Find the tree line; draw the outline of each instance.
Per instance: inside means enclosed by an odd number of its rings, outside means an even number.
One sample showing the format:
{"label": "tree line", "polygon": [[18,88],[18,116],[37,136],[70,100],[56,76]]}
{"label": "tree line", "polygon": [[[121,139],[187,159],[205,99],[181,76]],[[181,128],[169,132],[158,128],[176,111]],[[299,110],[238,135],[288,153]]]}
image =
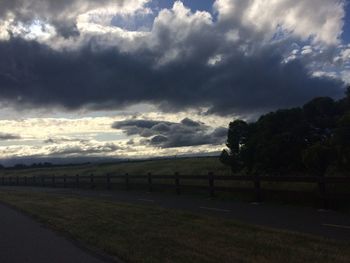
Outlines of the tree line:
{"label": "tree line", "polygon": [[234,173],[279,175],[298,174],[307,174],[321,176],[328,174],[345,174],[350,168],[350,87],[348,87],[344,98],[336,101],[329,97],[316,97],[303,106],[289,109],[281,109],[261,116],[257,121],[248,123],[241,119],[230,122],[226,146],[228,148],[223,150],[220,156],[221,162],[231,167]]}

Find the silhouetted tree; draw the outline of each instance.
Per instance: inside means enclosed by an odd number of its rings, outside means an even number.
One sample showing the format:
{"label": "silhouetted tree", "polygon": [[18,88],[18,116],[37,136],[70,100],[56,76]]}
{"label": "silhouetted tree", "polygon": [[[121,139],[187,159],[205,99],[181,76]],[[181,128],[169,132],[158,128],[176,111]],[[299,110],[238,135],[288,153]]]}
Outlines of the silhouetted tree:
{"label": "silhouetted tree", "polygon": [[248,125],[245,121],[241,120],[235,120],[234,122],[230,123],[228,132],[227,147],[230,149],[231,153],[239,154],[241,148],[244,147],[246,140],[248,132]]}
{"label": "silhouetted tree", "polygon": [[350,168],[350,86],[346,92],[346,97],[337,101],[327,97],[316,98],[307,103],[303,107],[284,110],[280,110],[263,115],[255,123],[247,123],[242,120],[236,120],[229,125],[227,144],[228,150],[222,152],[220,159],[224,164],[228,165],[235,171],[244,169],[249,173],[258,173],[281,174],[297,172],[310,172],[315,175],[324,175],[331,164],[339,169]]}
{"label": "silhouetted tree", "polygon": [[313,175],[320,176],[324,176],[331,163],[333,162],[333,158],[335,157],[335,154],[332,147],[328,145],[324,145],[320,142],[317,143],[307,148],[303,153],[303,161],[305,165],[309,172]]}
{"label": "silhouetted tree", "polygon": [[229,153],[225,148],[223,151],[222,149],[222,153],[221,151],[220,158],[219,156],[221,162],[226,165],[231,165],[231,157]]}
{"label": "silhouetted tree", "polygon": [[338,160],[338,164],[341,169],[346,170],[350,169],[350,111],[343,116],[339,119],[337,127],[335,131],[334,142],[339,157]]}
{"label": "silhouetted tree", "polygon": [[237,171],[241,169],[243,164],[243,160],[241,160],[241,153],[242,149],[244,149],[248,132],[248,124],[242,120],[236,120],[230,123],[228,131],[227,147],[229,148],[229,152],[226,151],[222,152],[222,158],[226,164],[231,166],[232,171]]}

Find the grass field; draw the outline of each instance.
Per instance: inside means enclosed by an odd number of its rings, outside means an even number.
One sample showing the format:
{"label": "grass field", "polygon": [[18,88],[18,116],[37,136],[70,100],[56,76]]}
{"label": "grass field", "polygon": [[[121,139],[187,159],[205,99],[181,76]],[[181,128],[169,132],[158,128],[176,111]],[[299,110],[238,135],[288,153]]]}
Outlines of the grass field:
{"label": "grass field", "polygon": [[337,242],[316,237],[241,224],[233,221],[215,218],[183,212],[152,207],[126,204],[86,198],[66,197],[50,194],[36,193],[8,192],[0,191],[0,201],[7,203],[34,216],[42,222],[54,229],[65,233],[87,246],[128,262],[157,263],[169,262],[203,263],[216,262],[220,263],[231,262],[257,262],[261,263],[294,262],[302,263],[317,262],[343,263],[350,262],[350,244]]}
{"label": "grass field", "polygon": [[206,175],[210,172],[214,172],[219,175],[230,175],[230,169],[222,164],[217,157],[205,157],[201,158],[181,158],[177,159],[155,160],[147,161],[129,162],[106,164],[93,164],[77,166],[67,166],[46,168],[7,170],[0,170],[0,176],[26,176],[55,175],[59,176],[66,175],[74,175],[78,174],[83,175],[88,175],[92,174],[97,175],[104,175],[108,173],[116,175],[123,175],[127,173],[131,175],[145,175],[150,172],[155,175],[172,175],[176,172],[187,175]]}

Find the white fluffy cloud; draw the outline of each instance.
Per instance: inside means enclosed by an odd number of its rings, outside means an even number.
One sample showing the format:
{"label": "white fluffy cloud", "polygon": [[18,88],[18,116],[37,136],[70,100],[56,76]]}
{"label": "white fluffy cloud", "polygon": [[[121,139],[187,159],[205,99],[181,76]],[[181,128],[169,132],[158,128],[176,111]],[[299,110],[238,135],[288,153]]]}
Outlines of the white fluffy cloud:
{"label": "white fluffy cloud", "polygon": [[[247,49],[247,45],[269,44],[273,40],[290,37],[315,44],[332,45],[339,44],[344,23],[345,9],[345,0],[216,0],[213,5],[215,12],[218,16],[218,21],[214,21],[213,15],[208,12],[202,11],[191,12],[181,1],[175,1],[173,7],[169,9],[153,10],[147,5],[153,0],[105,0],[101,2],[93,0],[84,1],[76,0],[72,2],[63,1],[56,5],[54,1],[29,0],[3,1],[0,6],[3,10],[0,14],[0,39],[8,39],[10,34],[47,43],[55,48],[76,48],[92,38],[103,46],[114,46],[125,52],[133,52],[146,48],[163,52],[159,56],[159,64],[165,63],[192,52],[198,46],[191,40],[200,38],[204,41],[208,41],[208,35],[213,39],[223,38],[223,45],[235,45],[234,48]],[[131,23],[136,23],[134,19],[140,19],[141,24],[144,17],[155,20],[147,31],[140,25],[131,30],[122,26]],[[119,25],[111,23],[114,17],[118,17],[123,22]],[[214,57],[222,54],[209,54]],[[80,34],[75,36],[74,31]]]}
{"label": "white fluffy cloud", "polygon": [[145,7],[151,0],[131,0],[124,3],[122,7],[116,3],[90,10],[77,16],[76,21],[78,30],[82,33],[87,32],[103,33],[114,32],[124,33],[128,31],[122,28],[113,26],[111,24],[113,17],[118,16],[124,18],[125,20],[129,19],[131,20],[135,16],[144,16],[152,13],[152,9]]}
{"label": "white fluffy cloud", "polygon": [[150,36],[149,37],[149,46],[155,50],[161,50],[162,54],[160,56],[158,63],[163,64],[175,60],[179,57],[183,59],[192,54],[199,48],[193,40],[200,38],[207,40],[208,34],[215,34],[212,28],[212,17],[208,12],[202,11],[197,11],[193,13],[179,1],[177,1],[171,10],[167,9],[162,10],[155,19],[153,28]]}
{"label": "white fluffy cloud", "polygon": [[279,34],[291,34],[304,40],[312,38],[314,42],[320,42],[326,44],[338,44],[344,23],[345,9],[344,11],[345,0],[301,0],[297,1],[293,0],[246,0],[242,1],[238,0],[216,0],[214,5],[219,15],[220,22],[231,21],[236,26],[243,26],[262,34],[265,38],[269,40]]}
{"label": "white fluffy cloud", "polygon": [[[59,36],[65,38],[78,35],[87,31],[93,32],[106,33],[114,30],[109,26],[112,18],[117,15],[124,16],[129,18],[135,15],[144,15],[153,11],[145,6],[152,0],[99,0],[78,0],[68,1],[64,0],[60,1],[46,0],[2,0],[0,3],[0,40],[10,38],[10,33],[15,36],[26,36],[30,35],[30,39],[35,39],[41,41],[48,40],[49,36],[52,38]],[[41,39],[43,34],[45,34],[45,39]],[[123,34],[123,29],[118,31]],[[41,28],[35,27],[39,24]]]}
{"label": "white fluffy cloud", "polygon": [[[338,44],[344,23],[345,9],[345,0],[216,0],[213,5],[214,9],[218,15],[218,22],[213,30],[213,19],[211,13],[198,11],[192,14],[180,1],[175,1],[173,8],[160,10],[158,15],[156,10],[149,9],[148,4],[153,0],[106,0],[102,2],[91,0],[86,1],[76,0],[72,2],[64,1],[57,4],[53,1],[29,0],[31,1],[17,0],[15,1],[5,1],[0,4],[0,38],[5,39],[9,37],[8,30],[20,34],[23,30],[27,34],[34,31],[49,34],[53,37],[59,32],[66,30],[67,34],[76,30],[83,34],[88,33],[109,34],[114,33],[114,37],[132,38],[137,33],[110,23],[114,16],[119,16],[126,20],[132,20],[137,16],[143,16],[154,13],[154,26],[149,37],[152,41],[158,41],[159,31],[166,27],[172,32],[171,40],[175,43],[183,43],[189,36],[199,31],[211,30],[214,34],[218,31],[223,30],[228,39],[249,38],[261,37],[268,41],[282,35],[291,35],[302,40],[308,40],[329,45]],[[169,58],[174,57],[180,52],[172,48],[171,51],[167,51]],[[40,29],[32,29],[38,23],[44,26]],[[50,27],[54,27],[55,30],[49,29]]]}

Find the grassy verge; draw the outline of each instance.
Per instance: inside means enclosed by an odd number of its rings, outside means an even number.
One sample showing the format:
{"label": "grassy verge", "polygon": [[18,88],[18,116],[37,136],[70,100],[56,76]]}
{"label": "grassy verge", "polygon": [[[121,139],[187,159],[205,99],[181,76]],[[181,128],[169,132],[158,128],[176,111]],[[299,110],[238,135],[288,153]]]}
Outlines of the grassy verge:
{"label": "grassy verge", "polygon": [[232,221],[188,213],[152,207],[125,204],[87,198],[67,197],[52,194],[13,192],[0,191],[0,201],[10,204],[36,217],[54,229],[67,233],[87,246],[94,247],[127,262],[189,262],[257,262],[261,263],[286,262],[350,262],[350,244],[341,243],[316,237],[252,226],[240,224]]}

